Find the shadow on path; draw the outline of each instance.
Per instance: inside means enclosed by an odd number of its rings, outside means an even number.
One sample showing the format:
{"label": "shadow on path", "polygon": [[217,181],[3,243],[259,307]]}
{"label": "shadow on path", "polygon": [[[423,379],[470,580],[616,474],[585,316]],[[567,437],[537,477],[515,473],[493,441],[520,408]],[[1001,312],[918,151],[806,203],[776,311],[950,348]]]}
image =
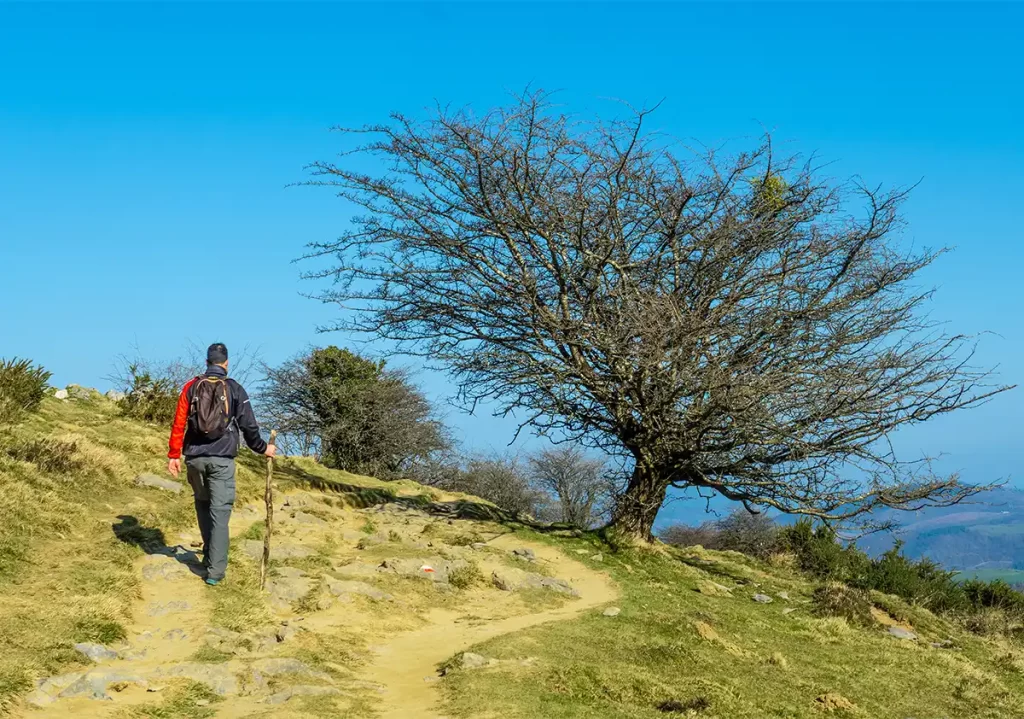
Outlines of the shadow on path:
{"label": "shadow on path", "polygon": [[205,576],[205,571],[197,553],[180,545],[168,546],[162,530],[158,528],[144,526],[136,517],[129,515],[119,515],[117,519],[121,521],[112,525],[113,534],[121,542],[141,548],[146,554],[164,556],[171,558],[185,566],[196,576]]}

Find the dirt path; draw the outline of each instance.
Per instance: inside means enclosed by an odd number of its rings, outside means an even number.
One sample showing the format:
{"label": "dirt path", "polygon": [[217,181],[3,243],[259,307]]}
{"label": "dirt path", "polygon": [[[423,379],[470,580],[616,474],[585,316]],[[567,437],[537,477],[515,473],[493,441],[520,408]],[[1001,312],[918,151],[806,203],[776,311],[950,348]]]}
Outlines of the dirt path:
{"label": "dirt path", "polygon": [[562,607],[530,614],[515,616],[488,624],[473,626],[455,622],[462,614],[455,612],[436,612],[430,615],[430,626],[399,635],[378,649],[378,656],[362,676],[383,688],[380,710],[382,719],[445,719],[437,710],[437,691],[433,681],[437,675],[437,666],[446,659],[481,642],[548,622],[570,619],[586,611],[615,600],[619,595],[608,578],[565,556],[559,551],[544,545],[527,544],[520,540],[507,536],[492,540],[492,546],[510,550],[515,547],[529,546],[540,560],[545,562],[555,575],[566,580],[578,591],[580,598]]}
{"label": "dirt path", "polygon": [[[397,596],[379,604],[364,605],[341,599],[322,610],[297,619],[287,601],[283,606],[273,592],[267,599],[278,618],[269,630],[330,635],[339,628],[373,638],[371,664],[342,682],[293,659],[284,634],[241,652],[225,647],[233,656],[218,660],[209,650],[210,634],[223,631],[211,627],[212,591],[199,580],[196,555],[186,548],[195,538],[186,533],[178,537],[184,546],[163,547],[136,562],[142,589],[126,642],[119,645],[86,647],[95,652],[90,667],[40,681],[20,716],[44,719],[73,716],[85,719],[112,719],[126,716],[124,709],[141,704],[160,705],[166,689],[185,679],[204,684],[220,698],[209,709],[224,719],[248,717],[307,717],[298,701],[285,706],[291,697],[317,693],[343,697],[357,686],[373,695],[374,708],[382,719],[444,719],[437,708],[437,667],[444,660],[481,642],[543,623],[568,619],[615,600],[618,593],[608,578],[548,546],[506,534],[474,549],[422,542],[424,526],[438,521],[417,511],[333,510],[331,523],[297,509],[283,510],[275,551],[308,549],[327,537],[346,544],[348,550],[335,543],[332,557],[378,576],[380,562],[354,546],[369,535],[353,530],[372,521],[389,532],[385,553],[454,553],[477,558],[488,575],[515,551],[532,550],[536,564],[569,585],[580,595],[557,608],[533,612],[512,593],[489,586],[466,593],[457,606],[431,607],[425,596],[451,596],[449,592],[421,594],[418,606],[411,596]],[[289,600],[296,600],[314,580],[302,571],[280,567],[282,588],[301,587]],[[231,528],[235,537],[260,516],[256,508],[242,508]],[[319,498],[307,494],[287,500],[311,510]],[[250,635],[231,634],[233,646],[243,639],[259,644],[266,632]],[[290,676],[288,683],[265,683],[259,675]],[[389,586],[422,592],[423,584],[393,583]],[[373,586],[357,581],[348,583],[358,591],[373,591]],[[289,625],[288,616],[300,622],[298,628]]]}

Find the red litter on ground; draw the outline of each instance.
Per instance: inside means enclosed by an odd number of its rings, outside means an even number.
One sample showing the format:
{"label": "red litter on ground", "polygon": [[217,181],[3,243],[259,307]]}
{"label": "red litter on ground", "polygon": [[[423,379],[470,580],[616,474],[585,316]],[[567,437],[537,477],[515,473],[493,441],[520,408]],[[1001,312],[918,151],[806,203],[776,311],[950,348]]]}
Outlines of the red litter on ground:
{"label": "red litter on ground", "polygon": [[435,571],[433,568],[428,565],[423,565],[420,570],[426,573],[434,573]]}

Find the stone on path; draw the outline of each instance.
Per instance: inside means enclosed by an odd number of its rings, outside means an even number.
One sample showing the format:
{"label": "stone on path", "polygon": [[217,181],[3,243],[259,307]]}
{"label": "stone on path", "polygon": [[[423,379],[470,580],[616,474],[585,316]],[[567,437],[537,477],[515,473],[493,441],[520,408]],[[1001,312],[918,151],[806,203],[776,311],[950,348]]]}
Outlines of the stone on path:
{"label": "stone on path", "polygon": [[889,634],[899,639],[916,641],[919,637],[913,632],[898,626],[892,626],[887,629]]}
{"label": "stone on path", "polygon": [[62,699],[83,697],[101,700],[111,700],[106,688],[112,683],[127,683],[136,684],[143,687],[148,686],[145,678],[134,672],[113,669],[97,669],[84,673],[73,683],[61,691],[58,697]]}
{"label": "stone on path", "polygon": [[617,617],[621,613],[621,609],[617,607],[610,607],[605,609],[602,616],[609,617]]}
{"label": "stone on path", "polygon": [[53,395],[55,399],[62,400],[67,400],[69,396],[67,389],[57,389]]}
{"label": "stone on path", "polygon": [[447,584],[452,571],[470,566],[465,560],[446,560],[438,558],[429,558],[425,559],[386,559],[377,570],[381,572],[395,573],[401,576],[425,578],[440,584]]}
{"label": "stone on path", "polygon": [[514,591],[526,589],[546,589],[570,596],[579,596],[577,592],[564,580],[545,576],[513,568],[502,568],[492,571],[492,584],[503,591]]}
{"label": "stone on path", "polygon": [[472,669],[487,666],[492,662],[480,654],[469,652],[463,652],[459,657],[457,661],[459,666],[464,669]]}
{"label": "stone on path", "polygon": [[191,576],[191,572],[181,562],[162,560],[158,562],[149,562],[143,568],[141,573],[144,580],[149,581],[156,581],[160,580],[169,581],[174,581]]}
{"label": "stone on path", "polygon": [[275,602],[279,604],[289,604],[306,596],[313,588],[314,584],[312,580],[303,576],[279,576],[267,580],[267,590]]}
{"label": "stone on path", "polygon": [[378,566],[359,562],[354,562],[349,564],[340,564],[333,567],[334,573],[343,577],[373,577],[379,575]]}
{"label": "stone on path", "polygon": [[174,679],[178,678],[189,679],[206,685],[215,693],[221,696],[233,695],[238,694],[239,687],[237,678],[225,664],[210,664],[194,662],[186,662],[178,664],[168,665],[158,668],[151,676],[155,679]]}
{"label": "stone on path", "polygon": [[532,562],[536,560],[536,556],[533,550],[529,548],[519,548],[512,550],[512,554],[521,558],[527,561]]}
{"label": "stone on path", "polygon": [[183,488],[183,484],[169,479],[163,478],[153,474],[144,473],[137,476],[134,481],[135,486],[142,486],[159,489],[176,493],[180,493]]}
{"label": "stone on path", "polygon": [[769,596],[764,594],[758,593],[759,594],[754,594],[752,598],[754,602],[765,604],[772,603],[774,600]]}
{"label": "stone on path", "polygon": [[73,646],[76,650],[94,662],[108,661],[113,660],[118,658],[118,653],[102,645],[93,643],[80,643]]}
{"label": "stone on path", "polygon": [[284,703],[296,696],[331,696],[340,695],[341,691],[336,688],[332,687],[308,685],[297,685],[285,689],[272,695],[265,699],[265,703],[274,705]]}
{"label": "stone on path", "polygon": [[[271,558],[277,560],[309,557],[316,552],[312,549],[296,543],[280,542],[274,541],[271,546]],[[262,558],[263,550],[263,542],[259,540],[247,540],[242,543],[242,551],[248,556],[257,561]]]}
{"label": "stone on path", "polygon": [[27,700],[29,704],[39,707],[45,706],[54,702],[61,691],[73,684],[82,676],[82,672],[75,672],[43,679],[36,681],[36,688],[34,692],[28,696]]}

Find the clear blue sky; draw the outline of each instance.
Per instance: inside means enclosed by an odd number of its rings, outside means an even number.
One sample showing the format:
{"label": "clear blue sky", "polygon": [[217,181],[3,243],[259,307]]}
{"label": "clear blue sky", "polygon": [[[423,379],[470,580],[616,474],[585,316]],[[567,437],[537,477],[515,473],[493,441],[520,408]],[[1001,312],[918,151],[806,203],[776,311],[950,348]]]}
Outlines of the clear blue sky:
{"label": "clear blue sky", "polygon": [[[940,288],[933,312],[958,331],[988,330],[978,361],[1001,366],[1006,382],[1024,381],[1021,278],[1024,267],[1024,108],[1020,44],[1024,5],[729,4],[535,4],[107,4],[0,4],[0,356],[29,356],[54,370],[56,384],[75,382],[103,386],[114,357],[136,343],[152,357],[176,356],[185,341],[261,345],[268,360],[278,361],[311,343],[348,343],[346,336],[318,336],[314,328],[334,317],[334,309],[300,296],[317,288],[297,279],[302,267],[291,264],[308,242],[333,238],[346,224],[344,208],[325,191],[285,186],[303,179],[306,162],[330,158],[340,145],[327,127],[381,121],[393,108],[415,114],[436,101],[486,107],[529,85],[556,91],[569,108],[585,112],[615,112],[611,97],[637,104],[665,101],[654,122],[664,131],[710,144],[751,138],[767,127],[787,149],[818,152],[835,176],[898,185],[922,181],[907,206],[908,241],[957,247],[924,278]],[[1021,470],[1024,390],[899,438],[909,450],[948,453],[944,464],[979,482]],[[450,418],[470,448],[502,447],[511,437],[511,423],[451,414]],[[420,376],[430,395],[442,399],[449,389],[443,375]]]}

